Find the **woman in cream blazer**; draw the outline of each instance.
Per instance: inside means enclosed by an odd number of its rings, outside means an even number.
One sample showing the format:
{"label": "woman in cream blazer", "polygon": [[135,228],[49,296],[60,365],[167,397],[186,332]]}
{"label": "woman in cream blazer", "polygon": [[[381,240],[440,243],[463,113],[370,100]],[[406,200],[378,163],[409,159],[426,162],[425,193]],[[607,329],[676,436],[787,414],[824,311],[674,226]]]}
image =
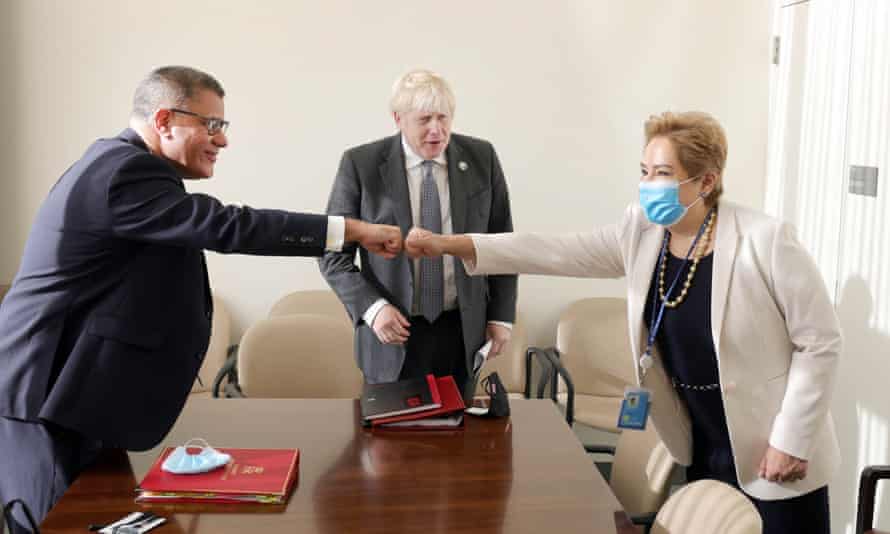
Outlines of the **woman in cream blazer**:
{"label": "woman in cream blazer", "polygon": [[[646,124],[646,144],[641,165],[641,203],[629,206],[618,223],[590,231],[564,235],[520,233],[440,237],[415,228],[406,241],[406,251],[413,256],[450,254],[463,258],[470,274],[523,273],[594,278],[626,278],[630,342],[638,383],[651,392],[650,421],[677,462],[688,467],[689,478],[717,478],[741,488],[760,509],[766,533],[829,533],[827,483],[841,461],[829,406],[842,341],[836,314],[815,263],[797,240],[793,228],[762,213],[720,200],[727,144],[721,126],[707,114],[694,112],[653,116]],[[652,351],[651,368],[641,365],[652,320],[665,298],[669,301]],[[690,376],[713,376],[713,384],[684,382]]]}

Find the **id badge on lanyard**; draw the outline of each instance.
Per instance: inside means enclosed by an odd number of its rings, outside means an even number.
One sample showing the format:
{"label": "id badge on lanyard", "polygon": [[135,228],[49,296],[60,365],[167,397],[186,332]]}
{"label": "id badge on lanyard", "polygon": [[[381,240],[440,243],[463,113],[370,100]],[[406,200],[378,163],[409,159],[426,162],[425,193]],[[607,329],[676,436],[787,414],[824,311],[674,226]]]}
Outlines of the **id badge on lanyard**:
{"label": "id badge on lanyard", "polygon": [[[706,227],[706,223],[703,223],[691,245],[682,265],[675,276],[664,297],[658,305],[658,294],[653,286],[655,294],[646,346],[645,350],[638,360],[641,381],[654,364],[654,359],[652,355],[658,330],[661,325],[668,298],[673,292],[688,262],[690,257]],[[619,415],[618,427],[641,430],[645,429],[651,398],[651,392],[644,387],[627,387],[625,391]],[[659,267],[666,259],[669,235],[666,230],[659,258]]]}
{"label": "id badge on lanyard", "polygon": [[626,387],[624,394],[624,398],[621,405],[617,426],[624,429],[643,430],[645,429],[648,416],[651,394],[646,388]]}

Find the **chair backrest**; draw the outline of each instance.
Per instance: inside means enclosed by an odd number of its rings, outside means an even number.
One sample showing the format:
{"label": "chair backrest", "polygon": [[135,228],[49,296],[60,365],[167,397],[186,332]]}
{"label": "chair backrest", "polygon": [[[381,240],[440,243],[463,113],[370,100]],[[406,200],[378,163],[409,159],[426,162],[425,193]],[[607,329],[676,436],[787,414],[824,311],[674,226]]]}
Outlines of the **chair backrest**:
{"label": "chair backrest", "polygon": [[710,533],[733,534],[762,534],[762,522],[758,511],[749,499],[738,490],[727,484],[713,480],[699,480],[685,486],[671,496],[658,513],[650,534],[693,534]]}
{"label": "chair backrest", "polygon": [[667,498],[670,487],[671,478],[675,463],[664,444],[660,440],[653,426],[649,424],[645,430],[624,430],[618,438],[615,456],[612,464],[609,484],[628,515],[637,516],[656,513]]}
{"label": "chair backrest", "polygon": [[630,352],[626,305],[626,299],[603,297],[575,300],[560,316],[557,331],[557,348],[562,362],[571,375],[576,394],[616,397],[623,396],[625,386],[634,382],[633,367]]}
{"label": "chair backrest", "polygon": [[213,296],[213,317],[210,338],[205,359],[199,372],[200,382],[196,380],[192,388],[191,393],[200,393],[210,391],[217,373],[226,361],[228,349],[231,343],[231,318],[225,305],[220,298]]}
{"label": "chair backrest", "polygon": [[[480,375],[485,376],[496,371],[507,392],[519,394],[524,393],[525,381],[525,352],[527,348],[527,336],[525,326],[521,316],[517,315],[509,341],[500,354],[486,363]],[[475,395],[480,396],[485,396],[481,384],[477,384]]]}
{"label": "chair backrest", "polygon": [[359,398],[364,380],[354,360],[353,331],[349,324],[328,316],[313,314],[290,314],[260,320],[247,330],[241,340],[238,357],[238,373],[241,390],[248,397],[281,398]]}
{"label": "chair backrest", "polygon": [[306,290],[293,292],[284,296],[274,303],[269,313],[269,317],[293,314],[311,314],[324,315],[342,319],[345,323],[350,323],[349,317],[343,305],[333,291],[328,290]]}

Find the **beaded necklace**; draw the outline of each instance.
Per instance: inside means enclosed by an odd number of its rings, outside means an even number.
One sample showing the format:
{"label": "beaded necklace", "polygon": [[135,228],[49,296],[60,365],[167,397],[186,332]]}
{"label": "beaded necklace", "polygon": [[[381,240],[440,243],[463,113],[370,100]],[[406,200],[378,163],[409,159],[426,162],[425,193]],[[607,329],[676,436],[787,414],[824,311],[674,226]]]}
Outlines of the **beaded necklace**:
{"label": "beaded necklace", "polygon": [[[711,210],[708,215],[703,235],[693,255],[693,261],[691,265],[682,289],[679,295],[673,300],[667,300],[667,296],[665,293],[665,281],[667,261],[667,254],[662,255],[660,266],[658,288],[660,298],[668,308],[675,308],[684,301],[690,287],[699,263],[708,247],[711,238],[712,230],[716,217],[716,210]],[[668,230],[668,244],[670,239],[670,233]]]}

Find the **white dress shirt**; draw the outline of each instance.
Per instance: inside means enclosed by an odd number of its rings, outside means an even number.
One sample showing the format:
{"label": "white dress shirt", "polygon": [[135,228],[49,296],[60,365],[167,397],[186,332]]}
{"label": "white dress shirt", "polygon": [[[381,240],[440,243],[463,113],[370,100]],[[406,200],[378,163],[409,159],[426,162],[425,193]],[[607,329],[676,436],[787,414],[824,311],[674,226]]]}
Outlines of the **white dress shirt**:
{"label": "white dress shirt", "polygon": [[325,250],[334,252],[338,252],[342,251],[345,239],[345,218],[342,216],[329,216],[327,219],[327,230]]}

